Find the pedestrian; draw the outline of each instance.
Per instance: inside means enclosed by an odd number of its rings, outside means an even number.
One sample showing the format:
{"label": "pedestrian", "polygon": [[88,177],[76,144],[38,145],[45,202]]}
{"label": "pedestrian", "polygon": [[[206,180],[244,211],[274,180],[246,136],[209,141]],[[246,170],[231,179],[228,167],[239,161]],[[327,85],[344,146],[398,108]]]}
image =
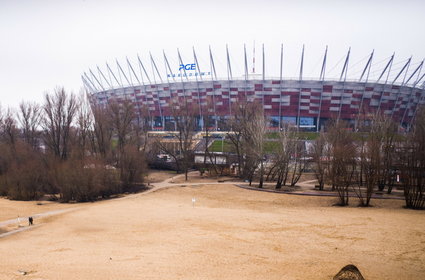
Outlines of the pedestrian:
{"label": "pedestrian", "polygon": [[28,219],[29,221],[29,226],[33,225],[33,217],[29,217]]}

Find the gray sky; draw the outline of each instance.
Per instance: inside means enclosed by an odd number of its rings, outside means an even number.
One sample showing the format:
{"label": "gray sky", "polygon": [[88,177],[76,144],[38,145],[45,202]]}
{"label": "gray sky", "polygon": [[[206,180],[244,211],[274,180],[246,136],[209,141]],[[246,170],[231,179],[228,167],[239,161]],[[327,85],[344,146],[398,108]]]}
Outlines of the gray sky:
{"label": "gray sky", "polygon": [[150,50],[162,68],[162,50],[164,49],[173,64],[177,63],[176,48],[180,48],[184,61],[192,62],[191,53],[192,45],[196,48],[201,64],[208,66],[208,44],[212,47],[219,69],[225,69],[225,45],[228,44],[235,73],[243,72],[243,44],[246,43],[250,64],[252,59],[252,49],[254,39],[256,43],[257,70],[261,68],[261,44],[265,43],[266,55],[266,76],[278,76],[280,43],[284,43],[284,76],[291,77],[297,76],[302,45],[305,44],[305,76],[318,76],[325,45],[329,46],[328,76],[338,76],[342,68],[341,62],[350,45],[352,49],[350,77],[357,78],[371,51],[375,49],[375,62],[371,72],[376,73],[385,65],[385,61],[396,51],[394,71],[402,67],[403,63],[412,55],[413,59],[412,71],[425,57],[425,40],[423,34],[425,23],[425,1],[415,0],[393,1],[367,0],[322,0],[318,1],[296,0],[264,0],[260,1],[244,0],[239,1],[223,0],[126,1],[70,0],[0,0],[0,101],[3,107],[16,107],[22,100],[42,102],[44,92],[53,90],[57,86],[63,86],[69,91],[78,93],[82,85],[80,75],[89,68],[93,69],[98,65],[103,69],[106,61],[114,65],[115,57],[122,63],[127,55],[131,61],[136,62],[137,53],[146,60]]}

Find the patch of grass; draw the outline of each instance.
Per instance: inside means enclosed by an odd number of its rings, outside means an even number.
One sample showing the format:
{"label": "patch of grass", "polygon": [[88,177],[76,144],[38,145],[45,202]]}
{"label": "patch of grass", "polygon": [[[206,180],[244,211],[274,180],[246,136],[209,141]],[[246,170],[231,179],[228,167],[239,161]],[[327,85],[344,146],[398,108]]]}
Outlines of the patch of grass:
{"label": "patch of grass", "polygon": [[[306,140],[314,140],[318,138],[319,137],[319,133],[315,132],[297,132],[296,134],[299,139]],[[279,137],[279,132],[271,132],[266,134],[266,139],[278,139]]]}
{"label": "patch of grass", "polygon": [[279,132],[268,132],[270,133],[266,133],[266,138],[269,139],[278,139],[279,137]]}
{"label": "patch of grass", "polygon": [[223,144],[223,140],[215,140],[211,145],[209,148],[209,151],[212,152],[223,152],[221,151],[228,152],[233,152],[233,144],[229,141],[225,140]]}
{"label": "patch of grass", "polygon": [[279,146],[279,143],[276,141],[265,141],[264,144],[264,152],[267,153],[267,154],[276,152]]}
{"label": "patch of grass", "polygon": [[306,140],[315,140],[319,137],[319,133],[315,132],[298,132],[297,135],[299,139]]}
{"label": "patch of grass", "polygon": [[[230,141],[225,140],[224,144],[222,140],[215,140],[211,145],[209,148],[210,153],[211,152],[222,152],[223,149],[225,153],[226,152],[234,152],[234,147],[231,141]],[[267,153],[272,153],[276,151],[278,147],[278,142],[276,141],[266,141],[264,144],[264,152]]]}

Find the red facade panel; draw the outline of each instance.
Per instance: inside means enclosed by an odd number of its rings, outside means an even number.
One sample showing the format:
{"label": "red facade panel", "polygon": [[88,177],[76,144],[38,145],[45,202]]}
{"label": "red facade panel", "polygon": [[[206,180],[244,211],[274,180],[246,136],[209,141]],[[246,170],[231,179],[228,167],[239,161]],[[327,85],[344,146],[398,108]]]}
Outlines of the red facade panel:
{"label": "red facade panel", "polygon": [[333,86],[331,85],[324,85],[323,88],[323,92],[332,92],[333,90]]}

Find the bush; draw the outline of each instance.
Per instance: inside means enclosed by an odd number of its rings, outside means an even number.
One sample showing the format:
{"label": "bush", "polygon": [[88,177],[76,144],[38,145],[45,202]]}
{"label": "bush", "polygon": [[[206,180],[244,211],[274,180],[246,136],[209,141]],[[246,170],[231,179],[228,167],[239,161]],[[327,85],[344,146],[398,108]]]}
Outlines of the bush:
{"label": "bush", "polygon": [[47,177],[46,178],[45,165],[43,159],[39,154],[23,143],[19,143],[14,150],[10,150],[6,153],[3,153],[4,158],[3,173],[1,177],[1,182],[0,193],[7,196],[9,199],[18,200],[34,200],[39,198],[44,195]]}
{"label": "bush", "polygon": [[145,169],[145,163],[143,153],[139,152],[136,147],[132,146],[125,147],[120,159],[120,165],[119,163],[120,171],[120,177],[123,187],[125,191],[129,190],[135,183],[139,183],[139,184],[143,183],[143,172]]}
{"label": "bush", "polygon": [[59,178],[58,182],[60,193],[60,198],[62,202],[76,201],[81,202],[95,201],[100,197],[105,198],[111,195],[119,193],[122,191],[115,171],[108,168],[109,167],[101,162],[89,163],[77,160],[69,160],[66,162],[62,163],[59,173]]}

